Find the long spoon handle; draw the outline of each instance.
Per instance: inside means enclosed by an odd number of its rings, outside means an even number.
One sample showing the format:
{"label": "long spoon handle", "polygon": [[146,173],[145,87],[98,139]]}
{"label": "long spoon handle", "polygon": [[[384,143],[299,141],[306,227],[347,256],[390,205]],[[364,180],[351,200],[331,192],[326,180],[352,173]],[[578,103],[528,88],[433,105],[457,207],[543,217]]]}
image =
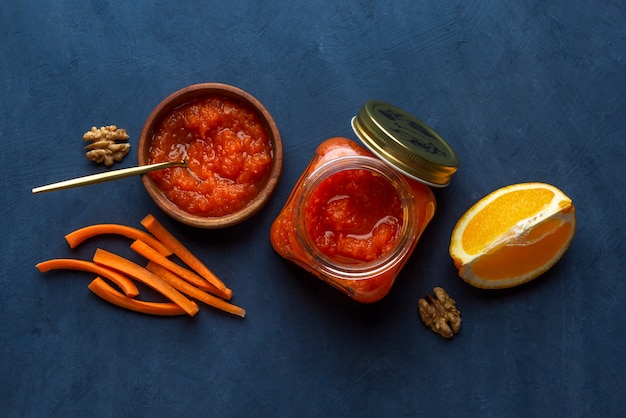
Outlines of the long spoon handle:
{"label": "long spoon handle", "polygon": [[184,166],[186,165],[185,161],[172,161],[122,169],[81,177],[47,185],[38,187],[32,189],[33,194],[50,191],[66,189],[100,183],[127,177],[144,174],[152,171],[175,166]]}

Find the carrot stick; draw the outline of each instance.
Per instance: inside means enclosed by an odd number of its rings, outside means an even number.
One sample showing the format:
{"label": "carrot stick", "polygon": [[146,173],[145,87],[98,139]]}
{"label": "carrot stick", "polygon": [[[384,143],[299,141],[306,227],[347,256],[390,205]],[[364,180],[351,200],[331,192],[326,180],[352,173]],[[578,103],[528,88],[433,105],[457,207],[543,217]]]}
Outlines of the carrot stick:
{"label": "carrot stick", "polygon": [[216,276],[187,248],[162,225],[153,215],[149,214],[140,222],[143,226],[169,248],[186,264],[193,270],[212,284],[226,295],[230,295],[225,299],[230,299],[232,295],[232,290],[228,289],[222,281]]}
{"label": "carrot stick", "polygon": [[167,316],[182,315],[186,313],[180,306],[172,302],[148,302],[129,298],[120,293],[99,277],[97,277],[87,286],[94,294],[111,303],[124,308],[138,312],[147,314]]}
{"label": "carrot stick", "polygon": [[184,280],[168,269],[152,261],[147,264],[146,268],[156,274],[181,292],[201,302],[224,311],[241,317],[245,317],[246,312],[244,309],[234,305],[207,293],[195,287]]}
{"label": "carrot stick", "polygon": [[196,303],[188,299],[178,291],[158,276],[147,270],[141,266],[123,257],[99,248],[95,253],[93,259],[95,263],[107,266],[121,272],[125,273],[148,286],[158,291],[173,302],[177,304],[191,316],[194,316],[198,311],[198,307]]}
{"label": "carrot stick", "polygon": [[140,240],[136,240],[131,244],[130,248],[147,259],[166,268],[195,286],[205,291],[207,291],[224,298],[226,295],[206,280],[193,272],[183,267],[166,257],[160,254],[154,249],[147,244]]}
{"label": "carrot stick", "polygon": [[91,272],[102,276],[110,280],[118,286],[129,298],[133,298],[139,295],[139,291],[134,282],[126,276],[116,271],[86,260],[72,259],[52,259],[41,262],[36,265],[40,272],[47,272],[51,270],[65,269],[68,270],[75,270]]}
{"label": "carrot stick", "polygon": [[145,231],[132,227],[120,224],[95,224],[78,229],[66,235],[65,238],[71,248],[74,248],[86,240],[95,236],[106,234],[114,234],[124,236],[133,240],[140,239],[145,242],[160,253],[166,256],[168,256],[174,253],[164,244],[161,241]]}

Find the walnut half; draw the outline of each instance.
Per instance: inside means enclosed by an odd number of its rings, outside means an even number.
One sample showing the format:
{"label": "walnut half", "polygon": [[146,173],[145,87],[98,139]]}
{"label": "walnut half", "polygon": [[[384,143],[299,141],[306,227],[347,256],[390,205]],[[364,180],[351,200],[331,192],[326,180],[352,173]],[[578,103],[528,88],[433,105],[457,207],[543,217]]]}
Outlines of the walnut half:
{"label": "walnut half", "polygon": [[128,154],[130,147],[130,143],[118,143],[115,141],[127,141],[129,137],[125,129],[118,129],[116,125],[111,125],[98,128],[93,127],[83,135],[83,140],[93,142],[84,148],[88,150],[85,157],[97,163],[103,163],[107,166],[113,165],[115,161],[120,161]]}
{"label": "walnut half", "polygon": [[446,338],[450,338],[455,334],[459,332],[461,324],[461,318],[460,311],[457,309],[455,300],[448,295],[445,290],[439,287],[435,287],[433,291],[434,297],[429,294],[424,298],[418,300],[418,306],[420,315],[423,322],[435,332]]}

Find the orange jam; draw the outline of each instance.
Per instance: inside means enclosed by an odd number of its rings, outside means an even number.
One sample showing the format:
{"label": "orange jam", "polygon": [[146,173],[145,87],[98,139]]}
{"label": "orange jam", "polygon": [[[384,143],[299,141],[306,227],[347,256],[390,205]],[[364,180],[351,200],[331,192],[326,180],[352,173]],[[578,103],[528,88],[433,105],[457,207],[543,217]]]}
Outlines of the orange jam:
{"label": "orange jam", "polygon": [[307,203],[305,221],[307,232],[314,244],[323,254],[333,259],[347,259],[366,262],[373,261],[392,250],[399,236],[403,221],[402,203],[396,190],[390,182],[373,172],[361,169],[340,171],[331,175],[322,181],[312,193]]}
{"label": "orange jam", "polygon": [[326,140],[318,148],[314,156],[296,184],[283,208],[273,223],[270,232],[271,244],[278,254],[298,265],[357,301],[367,303],[378,301],[387,295],[400,271],[412,253],[419,238],[435,213],[435,198],[430,188],[422,183],[406,177],[351,140],[337,137]]}
{"label": "orange jam", "polygon": [[188,168],[178,167],[151,172],[150,176],[169,200],[190,214],[209,217],[218,217],[231,214],[244,208],[255,198],[268,179],[272,162],[272,148],[267,130],[261,119],[254,110],[232,99],[216,95],[190,102],[167,114],[154,134],[149,153],[149,163],[185,160]]}

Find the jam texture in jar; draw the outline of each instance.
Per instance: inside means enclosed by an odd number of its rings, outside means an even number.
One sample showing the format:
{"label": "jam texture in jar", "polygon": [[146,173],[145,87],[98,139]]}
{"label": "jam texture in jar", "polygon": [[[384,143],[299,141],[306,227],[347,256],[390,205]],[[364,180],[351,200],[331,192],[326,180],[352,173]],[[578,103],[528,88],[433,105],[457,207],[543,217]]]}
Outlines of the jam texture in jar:
{"label": "jam texture in jar", "polygon": [[303,199],[303,218],[305,235],[322,254],[332,260],[351,260],[364,263],[376,260],[393,249],[400,235],[404,220],[403,202],[393,183],[376,171],[358,166],[359,159],[352,159],[356,164],[352,169],[342,165],[342,169],[325,176],[311,191],[307,198]]}
{"label": "jam texture in jar", "polygon": [[338,137],[328,139],[319,146],[309,164],[297,182],[283,208],[273,223],[270,232],[270,241],[276,252],[357,301],[365,303],[376,302],[387,295],[401,270],[413,252],[421,235],[435,214],[436,202],[433,192],[428,185],[440,187],[447,185],[458,164],[458,158],[441,138],[420,121],[397,108],[382,102],[373,101],[367,103],[353,121],[353,128],[366,147],[362,147],[348,138]]}

